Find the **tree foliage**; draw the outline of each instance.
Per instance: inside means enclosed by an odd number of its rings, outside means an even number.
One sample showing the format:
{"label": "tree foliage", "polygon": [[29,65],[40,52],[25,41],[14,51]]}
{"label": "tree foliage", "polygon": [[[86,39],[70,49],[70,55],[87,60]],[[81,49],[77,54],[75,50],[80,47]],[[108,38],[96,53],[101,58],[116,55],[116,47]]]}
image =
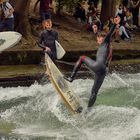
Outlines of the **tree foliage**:
{"label": "tree foliage", "polygon": [[55,0],[57,4],[58,13],[60,14],[64,7],[66,8],[68,12],[73,13],[74,9],[74,8],[78,1],[79,2],[83,0]]}

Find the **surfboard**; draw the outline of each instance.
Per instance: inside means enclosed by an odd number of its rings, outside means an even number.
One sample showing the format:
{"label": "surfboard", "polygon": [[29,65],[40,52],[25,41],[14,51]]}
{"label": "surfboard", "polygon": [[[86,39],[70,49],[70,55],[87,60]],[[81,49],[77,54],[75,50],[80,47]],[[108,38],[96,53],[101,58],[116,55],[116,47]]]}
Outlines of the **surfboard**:
{"label": "surfboard", "polygon": [[57,40],[55,40],[56,50],[57,55],[57,59],[62,59],[65,54],[66,53],[64,49],[61,45]]}
{"label": "surfboard", "polygon": [[53,62],[50,57],[46,54],[45,55],[45,63],[47,67],[48,74],[50,78],[51,82],[55,88],[57,92],[61,97],[61,98],[65,103],[66,105],[72,112],[77,113],[81,113],[83,108],[82,107],[80,104],[80,98],[74,93],[72,89],[69,85],[67,81],[63,78],[63,75],[57,67]]}
{"label": "surfboard", "polygon": [[8,31],[6,32],[0,32],[0,52],[1,52],[16,45],[21,39],[22,35],[20,33],[12,31]]}

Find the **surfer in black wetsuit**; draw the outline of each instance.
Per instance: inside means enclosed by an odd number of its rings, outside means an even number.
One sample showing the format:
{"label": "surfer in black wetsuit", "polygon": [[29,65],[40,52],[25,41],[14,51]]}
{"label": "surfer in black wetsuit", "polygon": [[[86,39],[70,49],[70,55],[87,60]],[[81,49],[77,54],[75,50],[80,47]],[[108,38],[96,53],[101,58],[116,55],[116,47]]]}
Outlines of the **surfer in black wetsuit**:
{"label": "surfer in black wetsuit", "polygon": [[73,81],[76,74],[79,69],[80,68],[82,64],[84,64],[89,68],[95,73],[95,77],[94,84],[92,88],[90,99],[89,99],[87,111],[90,111],[92,107],[96,100],[96,98],[98,91],[100,88],[103,82],[106,75],[106,72],[109,64],[108,64],[111,58],[112,57],[110,57],[112,53],[110,45],[110,40],[113,33],[117,24],[119,24],[120,20],[120,17],[116,17],[115,19],[114,17],[114,23],[111,28],[108,34],[106,36],[106,34],[102,32],[98,33],[97,38],[97,43],[99,44],[99,48],[98,48],[96,56],[96,60],[95,61],[90,58],[86,56],[81,56],[77,62],[70,77],[63,77],[70,82],[72,82]]}
{"label": "surfer in black wetsuit", "polygon": [[58,33],[54,30],[52,28],[52,23],[51,19],[46,19],[48,20],[44,20],[42,23],[42,25],[44,29],[41,33],[40,35],[39,48],[40,46],[43,50],[43,51],[44,56],[46,52],[55,63],[56,57],[56,49],[55,40],[58,40]]}
{"label": "surfer in black wetsuit", "polygon": [[[45,65],[45,53],[47,53],[55,64],[56,56],[56,49],[55,40],[58,40],[58,33],[54,30],[52,28],[52,23],[51,19],[45,19],[47,20],[43,20],[42,24],[43,28],[43,30],[40,34],[40,40],[38,44],[38,46],[42,48],[43,50],[43,54],[42,59],[40,64],[43,65]],[[49,78],[48,69],[46,64],[46,69],[45,76],[43,73],[42,78],[40,78],[38,82],[41,84],[45,84],[49,82],[50,81]]]}

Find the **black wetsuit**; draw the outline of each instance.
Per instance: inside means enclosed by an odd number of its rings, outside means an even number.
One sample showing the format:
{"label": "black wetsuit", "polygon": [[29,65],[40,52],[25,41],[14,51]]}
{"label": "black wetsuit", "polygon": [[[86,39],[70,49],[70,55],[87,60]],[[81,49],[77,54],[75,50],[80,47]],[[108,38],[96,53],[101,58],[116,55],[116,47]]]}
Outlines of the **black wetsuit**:
{"label": "black wetsuit", "polygon": [[58,40],[58,33],[56,31],[52,30],[48,31],[50,30],[43,30],[40,35],[39,47],[43,48],[44,52],[45,55],[45,48],[47,47],[51,49],[49,50],[52,50],[47,52],[50,57],[54,62],[56,58],[56,49],[55,40]]}
{"label": "black wetsuit", "polygon": [[104,80],[106,73],[106,68],[108,65],[108,59],[111,52],[110,49],[111,51],[110,44],[110,40],[114,30],[116,26],[117,25],[113,24],[112,27],[111,27],[109,32],[105,38],[104,42],[100,45],[97,51],[96,60],[97,61],[95,61],[90,58],[86,56],[81,56],[77,62],[74,68],[70,78],[72,83],[72,81],[74,78],[78,70],[81,66],[83,64],[84,64],[93,71],[95,72],[95,77],[94,86],[93,84],[91,95],[89,100],[88,107],[94,106],[92,105],[95,103],[97,94]]}

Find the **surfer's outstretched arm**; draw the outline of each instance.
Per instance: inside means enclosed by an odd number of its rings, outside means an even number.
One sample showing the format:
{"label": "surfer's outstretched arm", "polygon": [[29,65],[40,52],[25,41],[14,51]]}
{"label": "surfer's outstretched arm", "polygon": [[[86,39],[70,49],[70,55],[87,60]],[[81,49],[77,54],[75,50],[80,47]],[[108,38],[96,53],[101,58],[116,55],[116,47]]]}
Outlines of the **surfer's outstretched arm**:
{"label": "surfer's outstretched arm", "polygon": [[114,32],[114,31],[116,27],[116,25],[120,23],[120,17],[119,16],[115,18],[114,19],[114,23],[111,27],[109,32],[106,36],[104,42],[110,42],[111,37]]}

